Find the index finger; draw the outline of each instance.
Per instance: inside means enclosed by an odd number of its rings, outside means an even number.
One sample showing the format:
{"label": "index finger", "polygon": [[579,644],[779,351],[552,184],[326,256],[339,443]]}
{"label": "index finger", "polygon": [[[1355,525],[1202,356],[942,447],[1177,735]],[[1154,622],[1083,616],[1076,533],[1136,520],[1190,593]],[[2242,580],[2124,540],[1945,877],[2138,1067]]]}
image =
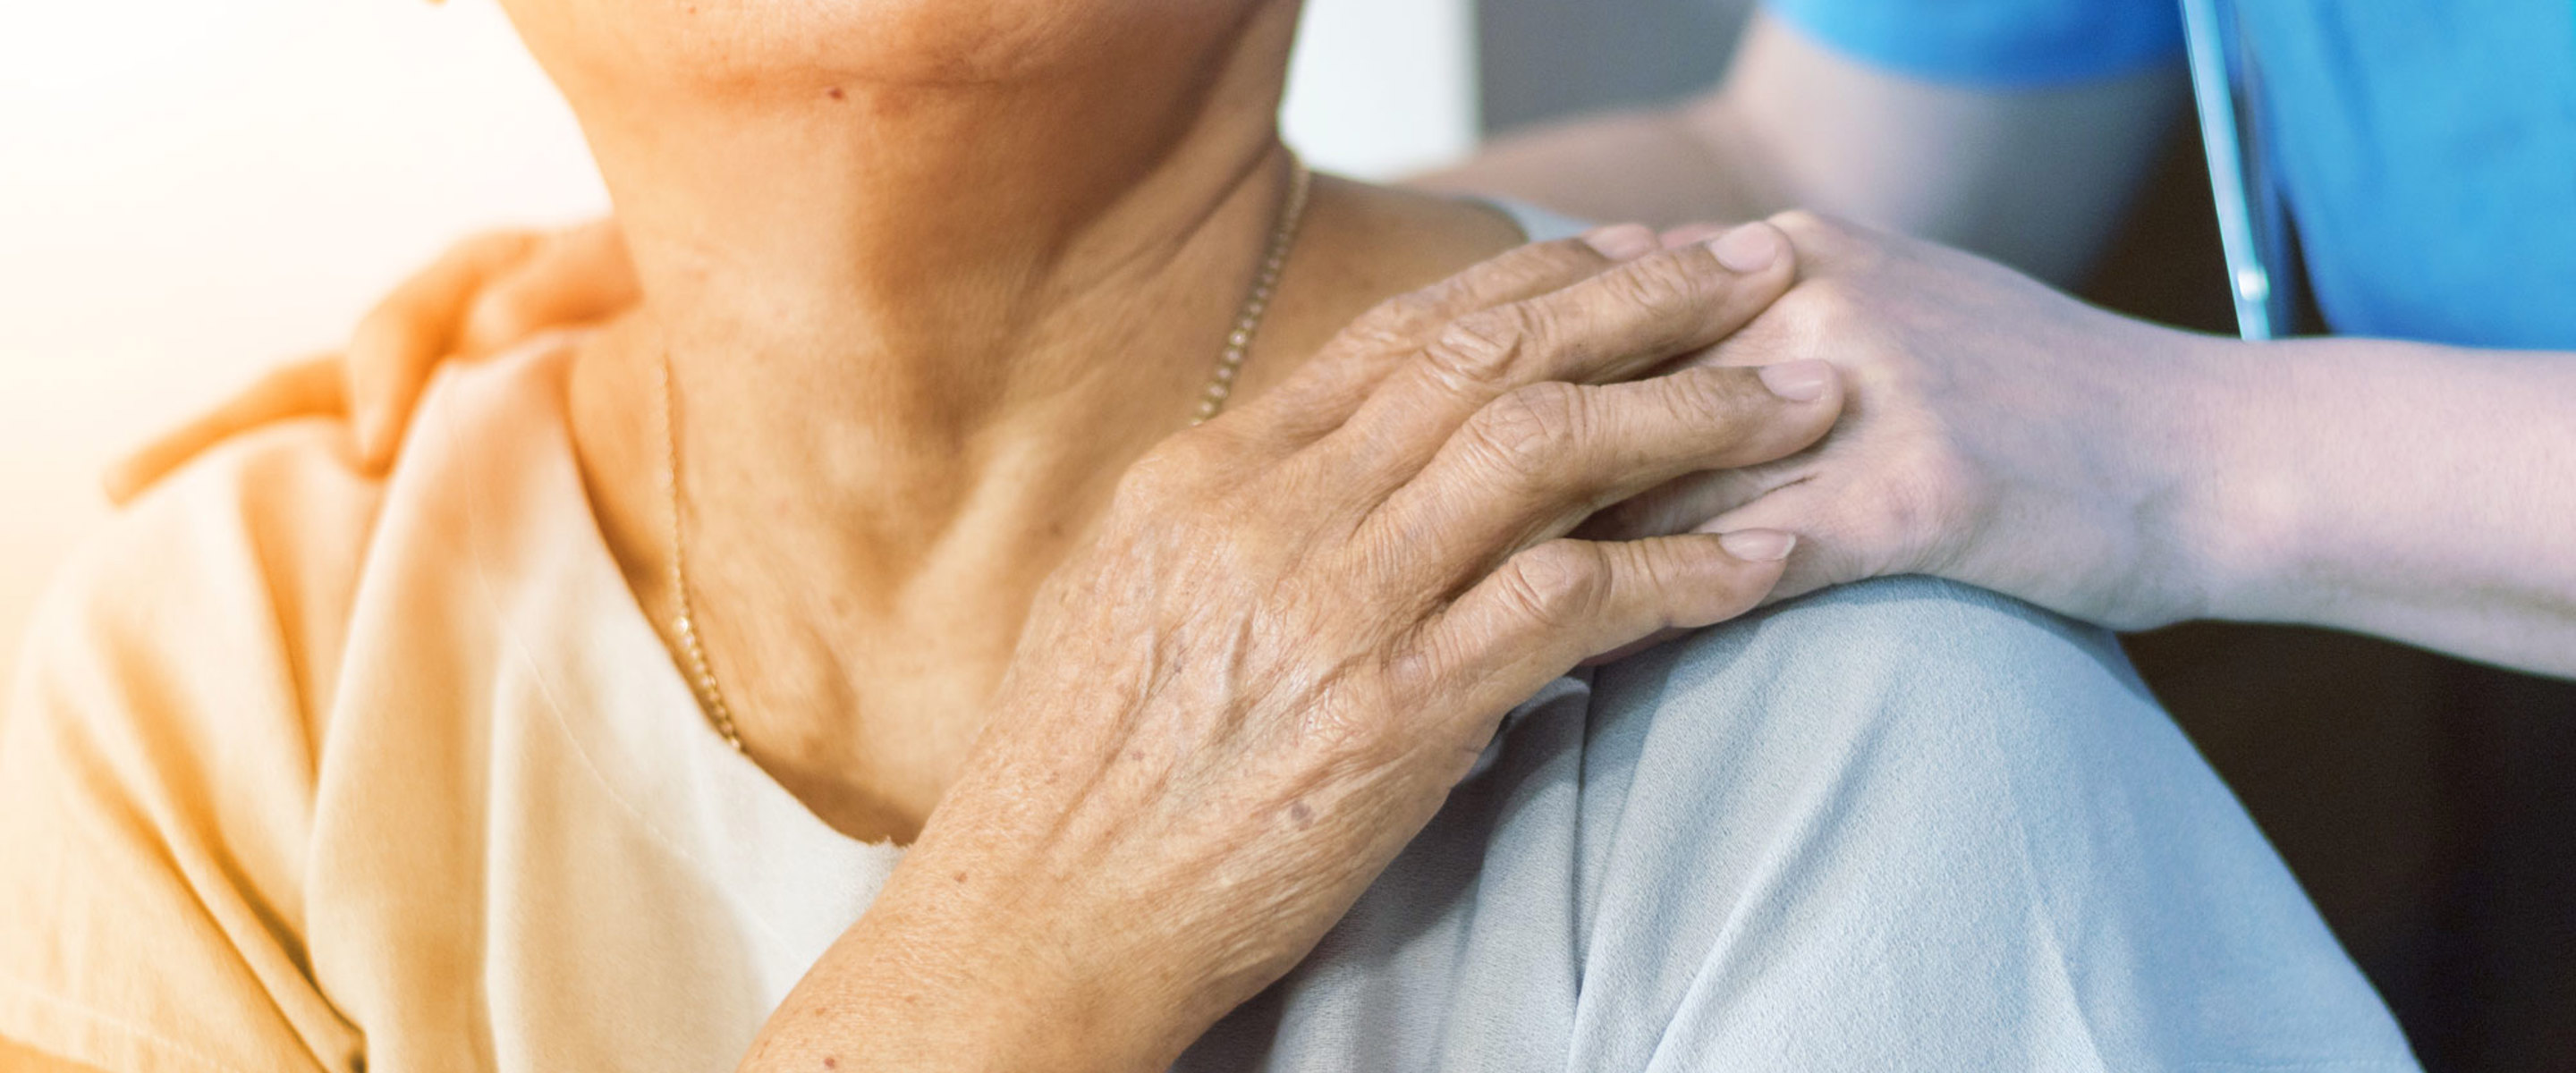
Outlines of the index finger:
{"label": "index finger", "polygon": [[1336,335],[1323,352],[1284,382],[1240,409],[1253,420],[1298,444],[1322,435],[1346,421],[1390,370],[1411,359],[1449,323],[1472,312],[1554,291],[1653,250],[1653,233],[1639,224],[1599,228],[1579,238],[1530,243],[1504,252],[1431,285],[1381,302]]}
{"label": "index finger", "polygon": [[1545,380],[1600,384],[1634,378],[1679,355],[1711,346],[1746,325],[1788,290],[1796,271],[1787,239],[1766,223],[1739,226],[1716,240],[1629,261],[1555,291],[1479,311],[1453,321],[1412,361],[1393,373],[1330,438],[1341,450],[1395,462],[1370,467],[1384,476],[1381,496],[1417,472],[1476,411],[1509,391]]}
{"label": "index finger", "polygon": [[[530,231],[502,231],[483,234],[458,243],[431,265],[402,283],[361,321],[350,342],[345,370],[345,397],[361,399],[415,395],[437,363],[455,348],[468,308],[493,277],[528,256],[541,237]],[[371,468],[387,463],[401,431],[399,424],[372,410],[360,413],[356,431],[360,458]]]}

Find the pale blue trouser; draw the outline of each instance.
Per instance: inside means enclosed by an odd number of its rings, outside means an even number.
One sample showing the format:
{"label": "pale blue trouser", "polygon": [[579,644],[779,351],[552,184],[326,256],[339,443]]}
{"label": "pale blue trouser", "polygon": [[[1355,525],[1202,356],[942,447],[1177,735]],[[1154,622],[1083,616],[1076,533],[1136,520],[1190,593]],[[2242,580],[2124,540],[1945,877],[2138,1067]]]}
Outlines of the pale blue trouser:
{"label": "pale blue trouser", "polygon": [[1555,685],[1516,712],[1477,773],[1299,970],[1214,1029],[1178,1068],[1367,1071],[2414,1069],[2392,1020],[2234,799],[2149,697],[2107,635],[1991,594],[1935,581],[1902,579],[1854,586],[1783,606]]}

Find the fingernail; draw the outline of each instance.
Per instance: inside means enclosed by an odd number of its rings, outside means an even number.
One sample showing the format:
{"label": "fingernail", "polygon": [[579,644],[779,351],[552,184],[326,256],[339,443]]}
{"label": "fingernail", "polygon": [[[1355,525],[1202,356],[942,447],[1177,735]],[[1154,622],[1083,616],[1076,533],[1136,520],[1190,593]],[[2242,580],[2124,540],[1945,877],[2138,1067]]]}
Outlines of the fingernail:
{"label": "fingernail", "polygon": [[1819,359],[1804,359],[1758,367],[1757,374],[1768,390],[1778,397],[1788,401],[1802,403],[1814,402],[1824,396],[1835,374],[1830,363]]}
{"label": "fingernail", "polygon": [[1745,562],[1772,562],[1786,559],[1797,543],[1796,536],[1780,531],[1754,529],[1726,533],[1719,536],[1719,544],[1730,556]]}
{"label": "fingernail", "polygon": [[1605,257],[1620,261],[1633,260],[1656,250],[1659,246],[1658,237],[1652,229],[1638,224],[1621,224],[1596,229],[1582,236],[1585,242]]}
{"label": "fingernail", "polygon": [[1710,247],[1722,265],[1738,273],[1758,272],[1772,265],[1782,253],[1782,242],[1772,228],[1759,224],[1748,224],[1733,229],[1712,242]]}

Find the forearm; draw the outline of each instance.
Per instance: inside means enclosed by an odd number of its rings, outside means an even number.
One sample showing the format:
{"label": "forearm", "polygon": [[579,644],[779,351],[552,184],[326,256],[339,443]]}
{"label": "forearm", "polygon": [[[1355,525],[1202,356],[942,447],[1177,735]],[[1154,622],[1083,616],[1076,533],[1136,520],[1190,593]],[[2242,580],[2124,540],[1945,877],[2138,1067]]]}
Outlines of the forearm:
{"label": "forearm", "polygon": [[1499,139],[1461,166],[1416,180],[1426,188],[1512,197],[1587,219],[1657,223],[1751,219],[1794,208],[1809,209],[1982,253],[2050,282],[2069,284],[2082,275],[2119,220],[2185,95],[2179,72],[2159,70],[2042,91],[1941,85],[1890,73],[1816,43],[1774,17],[1755,16],[1722,86],[1674,106],[1602,114]]}
{"label": "forearm", "polygon": [[2230,367],[2225,417],[2212,426],[2210,525],[2203,542],[2214,551],[2210,612],[2221,618],[2304,623],[2376,634],[2471,658],[2553,675],[2576,676],[2576,354],[2484,351],[2366,340],[2318,340],[2258,346],[2218,342]]}
{"label": "forearm", "polygon": [[1013,866],[925,835],[866,912],[824,953],[772,1015],[740,1068],[743,1073],[803,1073],[833,1070],[1011,1071],[1041,1069],[1066,1073],[1136,1073],[1164,1068],[1223,1011],[1173,994],[1164,961],[1152,956],[1103,957],[1094,913],[1066,914]]}

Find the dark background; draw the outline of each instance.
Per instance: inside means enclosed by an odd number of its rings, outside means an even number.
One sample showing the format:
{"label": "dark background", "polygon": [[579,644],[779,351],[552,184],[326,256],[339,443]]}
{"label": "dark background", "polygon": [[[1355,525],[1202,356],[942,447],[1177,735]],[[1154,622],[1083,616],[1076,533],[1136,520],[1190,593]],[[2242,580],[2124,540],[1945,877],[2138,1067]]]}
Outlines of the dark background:
{"label": "dark background", "polygon": [[[2263,827],[2342,941],[2392,1006],[2430,1073],[2576,1070],[2576,684],[2549,682],[2325,630],[2196,623],[2125,639],[2140,672]],[[1614,6],[1555,0],[1479,0],[1483,116],[1489,133],[1614,105],[1671,100],[1715,82],[1749,5],[1743,0],[1624,0]],[[2196,130],[2187,115],[2174,117],[2169,152],[2084,296],[2110,308],[2189,329],[2229,333],[2234,327]]]}

